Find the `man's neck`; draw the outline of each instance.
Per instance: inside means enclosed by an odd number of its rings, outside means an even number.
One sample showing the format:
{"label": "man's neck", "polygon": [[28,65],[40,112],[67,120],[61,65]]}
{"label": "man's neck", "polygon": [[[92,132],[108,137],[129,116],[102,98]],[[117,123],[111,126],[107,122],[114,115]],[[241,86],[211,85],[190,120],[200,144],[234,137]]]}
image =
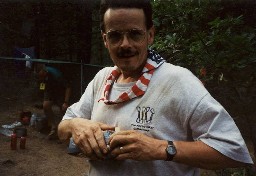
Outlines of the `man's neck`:
{"label": "man's neck", "polygon": [[124,83],[135,82],[140,78],[142,74],[142,70],[143,70],[145,64],[142,65],[144,66],[142,66],[136,70],[130,71],[128,71],[120,70],[121,74],[119,76],[116,81],[118,83]]}
{"label": "man's neck", "polygon": [[135,75],[125,76],[122,72],[118,78],[117,78],[116,82],[119,83],[125,83],[134,82],[138,80],[141,75]]}

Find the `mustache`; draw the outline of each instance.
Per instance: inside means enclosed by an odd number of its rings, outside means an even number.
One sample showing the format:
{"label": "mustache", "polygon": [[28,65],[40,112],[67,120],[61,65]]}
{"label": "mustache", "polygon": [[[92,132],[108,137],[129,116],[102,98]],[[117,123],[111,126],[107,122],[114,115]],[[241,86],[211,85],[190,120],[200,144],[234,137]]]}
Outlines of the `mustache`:
{"label": "mustache", "polygon": [[129,49],[120,49],[117,54],[118,57],[127,57],[132,56],[136,54],[137,54],[137,52],[132,50],[133,49],[127,48]]}

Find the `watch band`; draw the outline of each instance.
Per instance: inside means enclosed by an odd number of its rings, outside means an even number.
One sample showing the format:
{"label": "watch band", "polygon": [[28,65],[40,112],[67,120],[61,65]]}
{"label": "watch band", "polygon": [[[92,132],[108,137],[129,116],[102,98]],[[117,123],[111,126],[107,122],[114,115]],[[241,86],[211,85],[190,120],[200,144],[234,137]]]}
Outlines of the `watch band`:
{"label": "watch band", "polygon": [[166,161],[172,161],[176,153],[176,149],[173,143],[173,141],[168,141],[167,140],[168,144],[166,149],[167,157]]}

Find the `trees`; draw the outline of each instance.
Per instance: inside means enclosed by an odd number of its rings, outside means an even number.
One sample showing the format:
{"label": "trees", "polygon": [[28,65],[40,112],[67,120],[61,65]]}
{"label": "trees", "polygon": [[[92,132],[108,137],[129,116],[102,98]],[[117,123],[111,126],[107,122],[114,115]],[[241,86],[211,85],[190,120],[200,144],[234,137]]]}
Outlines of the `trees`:
{"label": "trees", "polygon": [[204,82],[206,87],[230,110],[232,114],[236,116],[246,111],[248,113],[255,108],[256,90],[255,82],[256,78],[255,70],[256,62],[256,32],[255,27],[256,13],[255,9],[256,5],[255,1],[239,2],[241,1],[215,1],[211,0],[199,1],[192,1],[171,0],[167,1],[154,1],[155,17],[154,16],[157,34],[153,48],[161,52],[166,57],[169,62],[189,68],[193,72]]}
{"label": "trees", "polygon": [[27,1],[25,2],[21,1],[9,2],[0,2],[0,44],[0,55],[12,57],[14,47],[27,48],[33,46],[36,48],[36,58],[59,60],[65,60],[79,62],[82,58],[84,63],[90,63],[91,45],[92,15],[92,1],[78,1],[74,2],[66,0],[67,1]]}

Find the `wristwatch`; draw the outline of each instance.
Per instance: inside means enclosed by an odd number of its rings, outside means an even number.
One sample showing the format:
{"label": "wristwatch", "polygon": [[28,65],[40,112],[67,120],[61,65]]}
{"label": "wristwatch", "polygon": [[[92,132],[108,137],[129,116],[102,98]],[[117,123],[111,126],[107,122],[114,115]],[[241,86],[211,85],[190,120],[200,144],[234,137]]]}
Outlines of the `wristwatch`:
{"label": "wristwatch", "polygon": [[177,152],[177,151],[173,143],[173,141],[168,141],[168,144],[166,150],[167,157],[166,161],[172,161]]}

